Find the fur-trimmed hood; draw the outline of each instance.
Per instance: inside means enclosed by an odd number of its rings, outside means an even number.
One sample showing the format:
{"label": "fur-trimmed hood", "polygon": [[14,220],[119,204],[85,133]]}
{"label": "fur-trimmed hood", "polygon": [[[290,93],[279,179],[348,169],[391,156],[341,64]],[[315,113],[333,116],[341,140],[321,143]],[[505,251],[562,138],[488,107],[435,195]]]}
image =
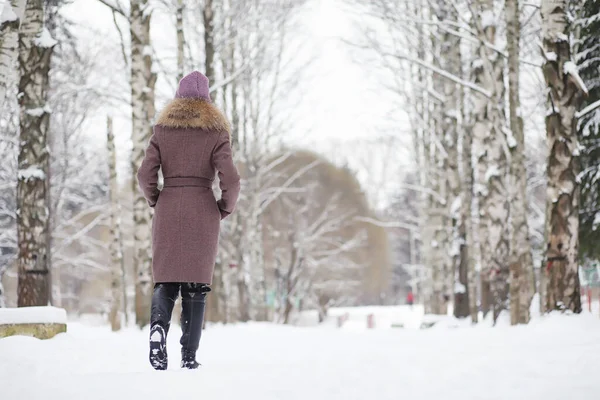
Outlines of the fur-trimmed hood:
{"label": "fur-trimmed hood", "polygon": [[230,132],[230,125],[223,113],[213,104],[207,100],[194,98],[176,98],[168,103],[160,114],[156,122],[156,125],[172,128],[192,128],[205,130],[209,131]]}

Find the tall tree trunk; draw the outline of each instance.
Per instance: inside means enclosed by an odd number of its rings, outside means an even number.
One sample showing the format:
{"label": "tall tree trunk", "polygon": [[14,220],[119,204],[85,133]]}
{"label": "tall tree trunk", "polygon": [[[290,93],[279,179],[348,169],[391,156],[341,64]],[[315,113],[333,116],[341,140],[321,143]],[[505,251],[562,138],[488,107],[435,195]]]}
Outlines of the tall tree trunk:
{"label": "tall tree trunk", "polygon": [[476,83],[491,93],[489,97],[475,92],[475,109],[474,140],[477,144],[475,151],[478,162],[478,170],[477,193],[479,198],[481,251],[482,255],[482,307],[486,313],[490,300],[493,311],[493,320],[496,321],[501,311],[508,308],[508,258],[509,254],[508,223],[508,208],[506,190],[507,164],[504,131],[506,124],[504,113],[504,91],[503,64],[495,51],[483,43],[495,44],[497,22],[495,20],[493,0],[479,0],[479,16],[476,22],[482,43],[478,50],[478,56],[473,65]]}
{"label": "tall tree trunk", "polygon": [[120,238],[121,234],[120,225],[120,210],[118,196],[118,186],[116,166],[116,154],[113,129],[112,118],[107,117],[107,147],[109,170],[109,194],[110,216],[110,224],[111,240],[110,245],[111,267],[111,308],[109,318],[113,332],[121,329],[122,315],[122,297],[123,293],[122,270],[122,256],[120,246]]}
{"label": "tall tree trunk", "polygon": [[177,82],[179,82],[183,77],[185,73],[185,59],[184,50],[185,46],[184,23],[184,9],[185,7],[184,0],[176,0],[176,22],[177,44]]}
{"label": "tall tree trunk", "polygon": [[49,84],[50,63],[55,41],[44,27],[44,0],[30,0],[27,4],[19,35],[19,61],[20,79],[19,83],[20,129],[18,164],[17,199],[18,264],[18,306],[46,306],[49,300],[48,239],[49,208],[47,193],[49,189],[48,178],[49,155],[47,145],[47,136],[49,124],[50,110],[46,103]]}
{"label": "tall tree trunk", "polygon": [[132,185],[132,190],[134,194],[133,212],[134,232],[134,269],[136,277],[135,286],[136,286],[135,299],[136,323],[141,327],[149,323],[150,307],[152,288],[151,261],[151,213],[143,196],[139,190],[136,177],[138,169],[144,156],[145,149],[152,133],[151,124],[155,114],[154,95],[154,88],[156,80],[156,75],[152,70],[152,51],[150,33],[151,12],[149,12],[148,0],[132,0],[130,7],[131,57],[131,80],[132,136],[133,148],[131,157]]}
{"label": "tall tree trunk", "polygon": [[19,43],[18,42],[19,38],[18,33],[25,7],[26,0],[11,0],[5,3],[4,8],[0,13],[0,111],[11,87],[15,86],[18,79],[16,72]]}
{"label": "tall tree trunk", "polygon": [[[443,80],[443,91],[444,97],[441,139],[446,152],[446,164],[441,173],[446,175],[446,204],[448,219],[450,226],[448,227],[449,237],[447,249],[448,253],[451,257],[446,264],[445,277],[444,297],[453,300],[454,306],[453,314],[457,317],[467,317],[469,313],[467,272],[467,259],[466,234],[464,222],[465,218],[463,214],[467,211],[462,205],[461,180],[459,166],[459,125],[461,97],[461,87],[451,80],[439,77]],[[440,32],[441,46],[441,68],[456,76],[461,76],[462,62],[459,37],[446,31]],[[457,20],[457,12],[447,1],[438,1],[436,11],[438,20],[443,21],[448,20],[453,21]]]}
{"label": "tall tree trunk", "polygon": [[[461,257],[461,264],[466,262],[467,274],[468,307],[472,323],[477,323],[479,313],[476,277],[477,279],[477,250],[475,238],[475,227],[473,223],[473,174],[472,151],[471,153],[473,139],[470,133],[464,130],[463,141],[463,153],[462,157],[463,171],[463,186],[461,208],[463,208],[461,215],[464,219],[462,224],[465,234],[466,252],[467,254]],[[458,273],[463,273],[464,266],[462,264]]]}
{"label": "tall tree trunk", "polygon": [[205,57],[205,73],[211,84],[214,84],[215,76],[215,66],[214,61],[215,57],[214,36],[214,13],[213,0],[205,0],[204,4],[203,13],[204,35]]}
{"label": "tall tree trunk", "polygon": [[520,87],[519,82],[520,21],[519,0],[505,0],[505,14],[507,26],[507,37],[510,127],[513,136],[508,143],[511,155],[510,171],[511,205],[510,203],[512,233],[511,237],[510,254],[510,310],[511,324],[527,324],[530,319],[529,309],[533,294],[533,262],[531,252],[527,216],[527,176],[525,166],[525,147],[523,127],[523,122],[519,114],[520,106],[519,91]]}
{"label": "tall tree trunk", "polygon": [[[211,84],[214,84],[215,78],[215,49],[214,44],[215,40],[214,35],[214,24],[215,10],[213,0],[207,0],[204,2],[203,13],[204,43],[204,61],[205,73]],[[213,283],[213,294],[207,298],[207,321],[216,322],[222,322],[225,318],[224,308],[222,302],[222,292],[224,291],[223,270],[223,263],[217,262],[215,266],[215,275]]]}
{"label": "tall tree trunk", "polygon": [[[448,238],[448,221],[446,192],[446,179],[447,155],[443,146],[443,134],[442,130],[443,110],[441,102],[429,93],[424,93],[423,100],[423,121],[425,134],[428,138],[425,146],[427,165],[424,184],[429,190],[426,212],[426,233],[424,237],[428,244],[429,249],[426,264],[431,271],[431,284],[429,308],[429,312],[440,315],[447,314],[445,294],[447,284],[446,275],[450,261],[447,248]],[[424,26],[423,31],[423,41],[426,48],[423,55],[429,63],[441,61],[441,46],[437,36],[437,32],[431,26]],[[444,78],[427,70],[425,77],[425,84],[431,92],[443,93]],[[433,6],[422,10],[425,18],[429,18],[435,10]]]}
{"label": "tall tree trunk", "polygon": [[547,195],[549,217],[547,221],[548,239],[546,257],[547,265],[546,310],[570,310],[577,313],[581,312],[580,285],[578,270],[579,188],[577,177],[580,171],[579,160],[579,147],[577,135],[575,114],[587,91],[571,58],[571,53],[566,0],[543,0],[541,4],[543,43],[546,61],[543,66],[543,72],[548,88],[546,123],[548,156],[547,169],[548,182]]}

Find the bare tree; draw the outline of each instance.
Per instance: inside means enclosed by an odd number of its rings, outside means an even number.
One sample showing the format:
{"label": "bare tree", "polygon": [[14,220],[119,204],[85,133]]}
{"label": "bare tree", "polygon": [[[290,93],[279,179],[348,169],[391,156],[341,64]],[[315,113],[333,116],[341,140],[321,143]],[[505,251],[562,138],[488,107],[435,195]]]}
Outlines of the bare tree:
{"label": "bare tree", "polygon": [[123,309],[126,314],[126,307],[122,309],[122,304],[126,299],[126,293],[124,293],[124,279],[125,275],[123,257],[123,253],[121,237],[121,215],[119,201],[116,162],[116,153],[112,118],[107,117],[107,148],[109,172],[110,227],[111,233],[110,255],[111,261],[111,308],[109,318],[113,332],[120,330],[123,317]]}
{"label": "bare tree", "polygon": [[47,305],[49,300],[48,239],[48,224],[49,220],[48,191],[49,156],[47,148],[47,136],[50,114],[50,109],[46,102],[49,82],[50,59],[56,42],[44,26],[44,0],[31,0],[27,4],[19,36],[19,67],[20,73],[19,92],[23,94],[19,99],[21,121],[20,125],[17,196],[17,226],[19,249],[18,263],[19,267],[19,283],[18,290],[19,306]]}
{"label": "bare tree", "polygon": [[510,127],[508,145],[510,149],[510,198],[511,226],[512,230],[510,248],[510,306],[511,324],[527,324],[530,318],[529,311],[531,300],[533,296],[533,264],[529,236],[529,229],[527,219],[527,176],[525,168],[525,147],[523,123],[520,113],[519,82],[520,70],[519,66],[520,54],[520,9],[519,0],[505,0],[505,14],[507,30],[508,73],[509,89],[509,111]]}

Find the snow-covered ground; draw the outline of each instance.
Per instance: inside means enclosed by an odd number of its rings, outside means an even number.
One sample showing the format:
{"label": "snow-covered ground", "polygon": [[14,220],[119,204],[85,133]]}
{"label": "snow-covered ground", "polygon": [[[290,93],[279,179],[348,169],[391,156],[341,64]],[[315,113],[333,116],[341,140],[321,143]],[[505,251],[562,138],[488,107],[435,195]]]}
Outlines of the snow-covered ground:
{"label": "snow-covered ground", "polygon": [[536,319],[527,327],[460,326],[453,329],[446,324],[424,330],[409,327],[368,330],[351,323],[352,329],[338,329],[330,324],[323,327],[289,327],[258,323],[211,327],[204,333],[198,358],[205,366],[198,371],[179,371],[178,326],[173,326],[169,337],[170,365],[168,372],[153,371],[147,361],[147,330],[141,331],[131,328],[119,333],[111,333],[107,326],[94,326],[87,322],[70,323],[68,332],[46,341],[25,337],[0,338],[0,398],[4,400],[85,400],[178,399],[310,400],[351,399],[396,400],[400,399],[487,400],[530,400],[597,399],[600,392],[600,320],[597,315],[585,314],[577,316],[554,315]]}

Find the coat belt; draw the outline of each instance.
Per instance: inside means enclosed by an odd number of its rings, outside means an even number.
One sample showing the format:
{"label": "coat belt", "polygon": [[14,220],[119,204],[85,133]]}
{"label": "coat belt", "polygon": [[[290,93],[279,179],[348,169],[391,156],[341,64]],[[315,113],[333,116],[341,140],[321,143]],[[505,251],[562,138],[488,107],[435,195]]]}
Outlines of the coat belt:
{"label": "coat belt", "polygon": [[164,187],[197,187],[212,188],[212,180],[206,178],[196,177],[172,177],[168,178],[164,178]]}

